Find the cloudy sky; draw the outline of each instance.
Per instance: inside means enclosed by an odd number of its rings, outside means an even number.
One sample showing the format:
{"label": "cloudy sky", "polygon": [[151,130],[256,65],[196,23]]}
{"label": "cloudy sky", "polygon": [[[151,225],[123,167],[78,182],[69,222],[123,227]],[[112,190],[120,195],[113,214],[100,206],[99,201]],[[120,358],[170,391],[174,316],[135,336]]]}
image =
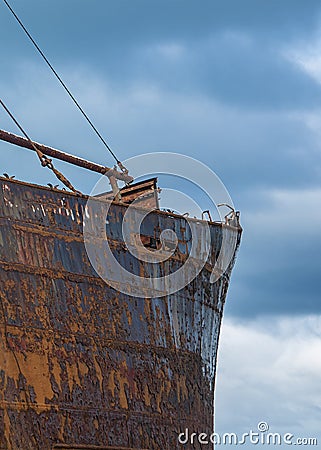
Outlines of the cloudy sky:
{"label": "cloudy sky", "polygon": [[[121,160],[146,152],[173,151],[197,158],[215,171],[224,182],[242,216],[244,235],[227,302],[222,332],[218,368],[216,414],[217,431],[247,432],[263,420],[269,423],[272,432],[290,432],[299,437],[321,437],[321,301],[320,297],[321,211],[321,2],[313,0],[204,0],[200,2],[189,0],[77,0],[34,1],[12,0],[12,4],[49,58]],[[113,161],[20,30],[5,6],[0,1],[1,97],[11,108],[33,139],[111,166]],[[0,171],[15,175],[19,179],[45,184],[55,181],[46,169],[40,168],[35,154],[0,143]],[[57,165],[77,188],[89,193],[97,177],[80,170],[57,162]],[[5,114],[0,112],[0,128],[18,132]]]}

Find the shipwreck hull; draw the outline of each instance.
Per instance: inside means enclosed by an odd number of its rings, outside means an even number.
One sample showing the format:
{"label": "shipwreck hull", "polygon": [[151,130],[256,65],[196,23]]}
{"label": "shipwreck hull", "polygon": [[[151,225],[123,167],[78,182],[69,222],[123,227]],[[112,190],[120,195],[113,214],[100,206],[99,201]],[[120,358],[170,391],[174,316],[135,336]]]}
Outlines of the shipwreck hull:
{"label": "shipwreck hull", "polygon": [[[78,195],[0,178],[0,320],[1,326],[0,377],[0,448],[9,450],[46,449],[169,449],[182,448],[178,441],[178,434],[187,428],[196,433],[212,433],[216,354],[223,308],[233,261],[224,275],[216,283],[210,284],[211,269],[222,245],[222,224],[210,224],[212,243],[209,263],[191,283],[177,293],[159,298],[135,298],[118,292],[107,285],[94,271],[87,256],[83,240],[83,215],[86,199]],[[188,249],[188,237],[182,217],[155,211],[144,223],[144,238],[155,237],[155,230],[170,228],[177,230],[182,254]],[[119,222],[126,209],[125,205],[113,204],[110,211],[109,236],[121,260],[139,274],[143,267],[126,251],[119,238]],[[172,257],[165,270],[176,271],[179,261]],[[186,444],[184,448],[205,448],[195,444]],[[231,227],[231,232],[240,236],[241,230]]]}

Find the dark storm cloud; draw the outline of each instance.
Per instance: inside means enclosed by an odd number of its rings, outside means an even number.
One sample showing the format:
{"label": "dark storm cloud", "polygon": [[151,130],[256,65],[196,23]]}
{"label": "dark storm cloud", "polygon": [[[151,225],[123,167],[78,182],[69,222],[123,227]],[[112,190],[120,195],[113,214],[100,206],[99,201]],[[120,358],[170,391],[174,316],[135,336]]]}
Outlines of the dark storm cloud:
{"label": "dark storm cloud", "polygon": [[[280,243],[277,238],[273,240],[268,240],[266,245],[260,247],[244,249],[240,256],[241,263],[237,267],[231,288],[229,300],[227,304],[225,313],[231,316],[243,317],[245,319],[249,319],[263,315],[298,315],[321,314],[320,290],[321,286],[320,276],[321,270],[321,263],[318,257],[321,253],[321,243],[315,240],[303,240],[298,242],[294,239],[286,243]],[[283,252],[287,255],[286,264],[280,262],[280,256]],[[247,270],[242,270],[242,265],[247,266]],[[301,231],[298,227],[298,236]],[[242,245],[246,245],[246,240]]]}
{"label": "dark storm cloud", "polygon": [[[230,191],[238,208],[244,210],[250,202],[252,208],[261,203],[263,199],[255,197],[258,189],[297,187],[308,188],[319,182],[321,164],[319,155],[320,147],[318,135],[311,131],[306,122],[304,113],[289,113],[285,111],[250,111],[241,107],[235,108],[201,98],[155,89],[147,85],[115,92],[101,78],[90,75],[90,83],[84,87],[87,78],[75,77],[72,84],[86,108],[94,118],[96,124],[123,160],[140,152],[161,151],[175,151],[200,159],[220,176]],[[61,89],[55,84],[53,90],[50,79],[29,87],[29,78],[40,79],[42,71],[25,69],[19,79],[8,81],[2,85],[5,98],[36,141],[44,142],[105,164],[112,161]],[[3,114],[2,127],[17,132]],[[88,185],[81,188],[90,191]]]}
{"label": "dark storm cloud", "polygon": [[245,107],[254,107],[261,109],[276,108],[280,109],[297,108],[317,106],[321,104],[321,91],[320,86],[312,82],[306,75],[291,64],[279,53],[280,48],[263,41],[254,41],[244,43],[237,36],[229,36],[213,40],[205,51],[199,51],[189,68],[200,86],[203,88],[203,92],[211,95],[218,100],[233,104],[241,104]]}
{"label": "dark storm cloud", "polygon": [[[62,1],[24,2],[20,0],[12,4],[56,65],[62,64],[71,67],[75,64],[89,63],[120,87],[126,82],[152,82],[157,85],[185,93],[195,92],[210,96],[223,102],[259,108],[278,108],[315,106],[321,103],[321,89],[283,58],[279,52],[281,47],[293,39],[305,36],[317,27],[319,15],[319,2],[310,0],[308,8],[303,1],[221,1],[187,2],[182,0],[155,2],[145,0],[97,2]],[[31,46],[5,7],[1,5],[0,25],[1,41],[6,43],[1,54],[6,54],[5,71],[12,76],[17,59],[30,59],[36,56]],[[159,49],[160,44],[164,46],[174,44],[181,45],[185,51],[182,57],[169,59]]]}
{"label": "dark storm cloud", "polygon": [[267,315],[302,315],[321,314],[321,303],[320,299],[321,283],[321,262],[320,258],[321,250],[320,230],[321,226],[321,215],[318,208],[321,200],[321,185],[313,190],[283,190],[265,195],[257,194],[257,206],[253,201],[254,193],[249,208],[244,207],[242,222],[244,229],[244,234],[240,254],[231,285],[230,296],[226,310],[229,315],[247,319]]}
{"label": "dark storm cloud", "polygon": [[148,83],[152,81],[157,84],[188,95],[191,92],[214,98],[219,101],[250,108],[263,109],[276,108],[280,109],[312,107],[321,106],[321,87],[285,57],[285,47],[289,45],[286,39],[275,41],[245,34],[226,31],[221,33],[212,34],[203,39],[188,43],[182,41],[165,43],[161,46],[146,45],[135,50],[129,60],[130,73],[133,80],[140,80]]}
{"label": "dark storm cloud", "polygon": [[[205,0],[201,2],[181,0],[164,0],[160,2],[147,0],[123,0],[102,2],[97,0],[85,1],[71,0],[67,2],[63,0],[36,2],[38,1],[11,0],[12,5],[30,25],[38,35],[44,37],[47,43],[56,49],[64,49],[66,57],[71,49],[81,55],[86,49],[99,55],[101,49],[115,49],[119,46],[130,46],[148,42],[156,42],[169,39],[183,39],[187,41],[206,36],[222,29],[246,30],[252,33],[259,34],[263,33],[270,37],[282,35],[286,33],[304,34],[310,31],[317,23],[320,4],[318,0],[310,0],[308,4],[300,0],[268,0],[242,0],[242,2],[235,0]],[[6,32],[11,26],[9,16],[3,4],[1,14]],[[101,54],[102,59],[109,56]]]}

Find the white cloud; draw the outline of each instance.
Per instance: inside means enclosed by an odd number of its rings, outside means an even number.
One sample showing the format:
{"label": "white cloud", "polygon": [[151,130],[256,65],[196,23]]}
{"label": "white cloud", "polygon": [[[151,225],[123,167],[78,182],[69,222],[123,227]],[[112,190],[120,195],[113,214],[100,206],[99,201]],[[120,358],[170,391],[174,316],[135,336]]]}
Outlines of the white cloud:
{"label": "white cloud", "polygon": [[321,316],[314,316],[303,318],[278,318],[272,315],[258,322],[237,323],[225,319],[222,329],[218,365],[216,392],[216,432],[234,431],[240,433],[255,429],[259,421],[263,420],[269,423],[271,432],[292,433],[299,437],[320,437],[321,403]]}
{"label": "white cloud", "polygon": [[314,41],[306,42],[302,42],[295,45],[282,51],[283,55],[287,60],[296,65],[299,69],[303,71],[313,79],[321,85],[321,38],[317,37]]}
{"label": "white cloud", "polygon": [[169,60],[170,61],[175,61],[179,60],[183,57],[186,56],[186,48],[182,45],[178,43],[174,42],[172,42],[173,43],[155,45],[155,49],[153,48],[152,47],[152,52],[156,51],[156,55],[158,54],[162,57]]}

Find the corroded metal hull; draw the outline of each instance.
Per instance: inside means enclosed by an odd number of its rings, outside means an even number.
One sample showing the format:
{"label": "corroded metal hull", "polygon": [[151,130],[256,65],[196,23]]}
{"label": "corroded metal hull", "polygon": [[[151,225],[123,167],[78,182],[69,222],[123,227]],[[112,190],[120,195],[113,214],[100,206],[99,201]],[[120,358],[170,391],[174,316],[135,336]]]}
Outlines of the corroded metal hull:
{"label": "corroded metal hull", "polygon": [[[0,405],[0,448],[16,450],[39,449],[170,449],[183,448],[178,443],[178,434],[188,428],[193,432],[210,434],[213,430],[214,381],[218,340],[223,309],[233,260],[227,272],[216,283],[210,284],[211,269],[220,250],[223,224],[210,224],[212,246],[209,261],[194,281],[178,292],[169,296],[148,299],[131,297],[114,290],[98,277],[88,260],[83,241],[83,215],[86,199],[78,195],[0,178],[0,280],[1,298]],[[188,243],[183,217],[159,212],[151,213],[144,226],[145,238],[154,237],[155,230],[176,227],[183,259]],[[125,213],[126,205],[112,204],[110,212],[110,239],[123,262],[139,272],[146,269],[134,261],[118,238],[119,218]],[[179,258],[173,258],[161,270],[175,270],[180,263]],[[231,228],[231,232],[240,236],[241,230]],[[188,443],[184,448],[203,448]]]}

